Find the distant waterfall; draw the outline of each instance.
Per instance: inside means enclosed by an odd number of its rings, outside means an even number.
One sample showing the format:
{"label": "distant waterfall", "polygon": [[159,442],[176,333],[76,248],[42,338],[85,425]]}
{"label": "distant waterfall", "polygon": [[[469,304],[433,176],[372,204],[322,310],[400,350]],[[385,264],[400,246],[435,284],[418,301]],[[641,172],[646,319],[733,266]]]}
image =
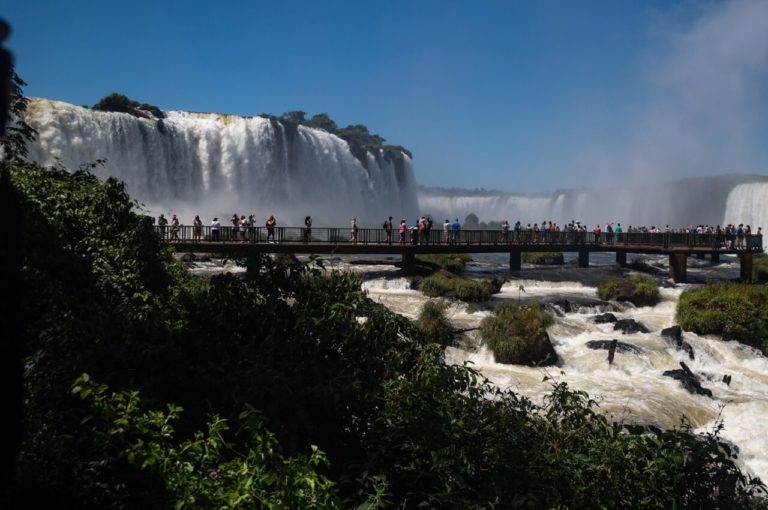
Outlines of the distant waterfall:
{"label": "distant waterfall", "polygon": [[[724,224],[732,223],[737,225],[740,223],[751,226],[753,232],[757,231],[758,227],[762,227],[764,231],[768,228],[768,182],[758,182],[738,185],[732,189],[728,196],[726,208],[723,221]],[[768,250],[768,244],[764,238],[764,245]]]}
{"label": "distant waterfall", "polygon": [[92,170],[101,177],[112,175],[126,182],[130,193],[144,204],[152,214],[178,213],[182,222],[189,224],[196,213],[207,223],[214,215],[226,220],[234,213],[254,214],[262,221],[270,214],[275,214],[282,225],[303,225],[303,216],[312,215],[316,225],[347,225],[351,217],[356,216],[363,225],[379,226],[387,215],[413,217],[417,212],[416,186],[410,159],[405,154],[402,160],[393,162],[369,153],[365,166],[352,155],[345,141],[324,131],[300,126],[293,130],[266,118],[180,112],[168,112],[164,120],[140,119],[127,114],[94,111],[60,102],[37,99],[30,102],[25,119],[39,131],[38,141],[30,148],[30,158],[45,166],[61,162],[67,169],[77,169],[80,164],[106,158],[106,167]]}
{"label": "distant waterfall", "polygon": [[596,223],[603,226],[608,222],[619,222],[624,226],[652,226],[677,228],[700,224],[711,225],[734,223],[750,223],[755,231],[758,226],[768,227],[768,176],[738,174],[696,178],[666,182],[654,182],[643,185],[563,190],[545,195],[523,195],[507,193],[462,192],[454,190],[422,189],[419,194],[420,211],[437,217],[463,220],[470,213],[476,214],[481,221],[521,221],[523,225],[551,221],[562,225],[574,220],[593,227]]}

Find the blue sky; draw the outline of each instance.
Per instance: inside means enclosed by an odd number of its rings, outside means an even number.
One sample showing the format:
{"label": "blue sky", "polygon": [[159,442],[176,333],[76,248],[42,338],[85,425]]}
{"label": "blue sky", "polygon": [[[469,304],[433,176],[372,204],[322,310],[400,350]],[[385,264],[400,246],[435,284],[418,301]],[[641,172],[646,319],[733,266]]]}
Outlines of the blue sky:
{"label": "blue sky", "polygon": [[432,186],[493,188],[516,192],[541,192],[608,179],[654,179],[734,172],[768,174],[767,126],[768,2],[757,0],[691,2],[610,0],[558,1],[340,1],[131,1],[33,1],[6,4],[3,15],[14,27],[8,46],[16,55],[19,74],[28,82],[27,95],[90,105],[114,90],[161,108],[251,115],[304,109],[310,115],[326,111],[338,124],[363,123],[389,141],[412,149],[417,182]]}

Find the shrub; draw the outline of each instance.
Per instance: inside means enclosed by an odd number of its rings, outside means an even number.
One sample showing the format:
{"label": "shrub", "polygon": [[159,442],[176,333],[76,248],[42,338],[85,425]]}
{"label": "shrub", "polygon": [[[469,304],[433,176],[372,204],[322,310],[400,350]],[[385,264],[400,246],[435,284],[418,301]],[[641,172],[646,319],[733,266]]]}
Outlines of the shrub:
{"label": "shrub", "polygon": [[480,330],[482,336],[494,354],[494,359],[500,363],[532,365],[552,364],[556,361],[557,357],[546,332],[546,327],[552,323],[552,318],[538,307],[532,306],[517,306],[513,304],[503,304],[496,309],[493,315],[485,318],[481,323]]}
{"label": "shrub", "polygon": [[421,280],[419,284],[419,290],[429,297],[454,297],[464,301],[476,302],[487,300],[496,290],[492,281],[487,279],[477,279],[449,276],[444,273],[436,273]]}
{"label": "shrub", "polygon": [[731,283],[709,284],[702,288],[683,292],[677,306],[677,319],[683,329],[700,334],[716,334],[728,339],[733,339],[762,350],[762,352],[768,354],[768,286]]}
{"label": "shrub", "polygon": [[122,94],[117,93],[113,93],[102,98],[93,106],[93,110],[111,112],[127,113],[137,117],[146,118],[154,117],[158,119],[165,119],[165,114],[159,107],[145,103],[143,104],[133,100]]}
{"label": "shrub", "polygon": [[454,330],[446,315],[447,304],[443,301],[431,300],[423,305],[416,322],[417,327],[423,332],[432,340],[444,346],[450,344],[453,340],[454,334]]}
{"label": "shrub", "polygon": [[637,306],[651,306],[659,303],[659,294],[658,287],[654,280],[644,275],[636,275],[631,275],[624,279],[612,278],[602,282],[598,287],[597,292],[599,299],[631,302]]}
{"label": "shrub", "polygon": [[560,265],[564,264],[563,252],[524,252],[522,260],[525,263],[540,265]]}

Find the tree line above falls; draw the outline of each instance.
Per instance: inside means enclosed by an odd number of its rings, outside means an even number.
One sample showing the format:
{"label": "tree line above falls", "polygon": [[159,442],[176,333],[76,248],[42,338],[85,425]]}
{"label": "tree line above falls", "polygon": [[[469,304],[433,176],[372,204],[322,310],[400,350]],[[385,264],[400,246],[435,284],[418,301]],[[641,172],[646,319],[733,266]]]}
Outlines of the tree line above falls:
{"label": "tree line above falls", "polygon": [[[385,144],[386,139],[376,134],[371,133],[365,125],[357,124],[339,128],[335,121],[326,113],[319,113],[308,119],[305,112],[297,110],[286,112],[280,116],[264,113],[259,116],[281,124],[290,132],[294,132],[300,125],[325,131],[346,141],[352,154],[367,168],[367,153],[371,153],[374,157],[395,163],[402,163],[405,154],[412,159],[412,153],[402,146]],[[127,113],[140,118],[158,119],[158,129],[162,131],[164,127],[163,120],[166,114],[157,106],[133,100],[122,94],[112,93],[100,99],[91,109],[99,111]]]}

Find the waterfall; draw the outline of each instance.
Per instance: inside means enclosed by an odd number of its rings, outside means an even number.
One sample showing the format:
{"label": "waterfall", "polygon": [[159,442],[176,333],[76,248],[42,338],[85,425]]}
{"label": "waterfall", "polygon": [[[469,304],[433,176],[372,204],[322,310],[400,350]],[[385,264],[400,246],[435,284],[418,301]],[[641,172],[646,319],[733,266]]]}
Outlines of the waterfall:
{"label": "waterfall", "polygon": [[[738,185],[732,189],[728,196],[723,222],[725,224],[731,223],[737,225],[740,223],[751,226],[753,232],[757,231],[758,227],[768,228],[768,182],[758,182]],[[766,242],[764,236],[764,248],[768,249],[768,242]]]}
{"label": "waterfall", "polygon": [[482,221],[521,221],[523,225],[550,221],[564,224],[573,220],[592,226],[609,222],[620,222],[624,227],[641,225],[677,228],[701,224],[716,225],[726,223],[750,223],[755,231],[758,226],[768,227],[768,208],[765,204],[768,197],[768,180],[767,176],[734,174],[652,183],[641,185],[560,190],[548,195],[522,195],[509,193],[430,189],[420,189],[419,204],[422,212],[431,214],[435,217],[458,218],[462,220],[472,212]]}
{"label": "waterfall", "polygon": [[128,114],[95,111],[57,101],[32,99],[24,119],[39,132],[38,140],[30,147],[30,159],[46,166],[62,163],[67,169],[76,169],[82,164],[106,158],[106,165],[91,170],[100,177],[114,176],[126,182],[129,191],[152,215],[177,213],[183,223],[189,224],[197,213],[206,222],[216,215],[225,220],[233,214],[254,214],[262,220],[274,213],[282,226],[302,225],[305,215],[311,215],[316,225],[347,225],[354,215],[362,225],[379,226],[388,215],[414,217],[417,213],[416,185],[410,158],[405,154],[401,160],[389,161],[380,154],[368,154],[364,166],[350,151],[346,141],[324,131],[300,126],[292,128],[267,118],[171,111],[164,120],[137,118]]}

